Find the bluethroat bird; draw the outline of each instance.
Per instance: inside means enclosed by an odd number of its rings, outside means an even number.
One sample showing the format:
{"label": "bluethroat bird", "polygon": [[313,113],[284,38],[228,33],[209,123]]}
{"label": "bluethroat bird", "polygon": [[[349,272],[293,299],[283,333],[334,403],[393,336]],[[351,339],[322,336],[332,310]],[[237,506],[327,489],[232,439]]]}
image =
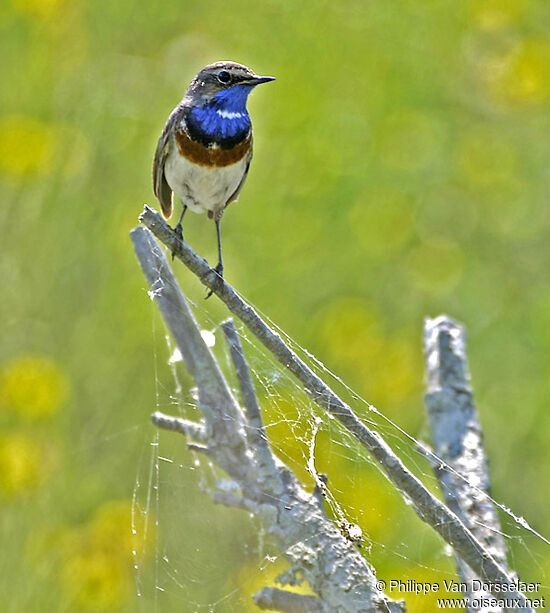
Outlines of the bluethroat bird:
{"label": "bluethroat bird", "polygon": [[175,229],[179,238],[183,241],[182,220],[188,208],[197,213],[207,213],[209,218],[215,220],[218,246],[218,263],[215,268],[220,280],[223,275],[220,223],[225,209],[231,202],[236,201],[245,181],[252,157],[252,125],[246,106],[248,96],[256,85],[274,80],[274,77],[261,77],[245,66],[234,62],[224,61],[206,66],[198,73],[189,86],[182,100],[170,115],[159,139],[154,157],[153,172],[153,185],[155,195],[159,201],[165,218],[170,218],[173,210],[173,193],[180,199],[183,209]]}

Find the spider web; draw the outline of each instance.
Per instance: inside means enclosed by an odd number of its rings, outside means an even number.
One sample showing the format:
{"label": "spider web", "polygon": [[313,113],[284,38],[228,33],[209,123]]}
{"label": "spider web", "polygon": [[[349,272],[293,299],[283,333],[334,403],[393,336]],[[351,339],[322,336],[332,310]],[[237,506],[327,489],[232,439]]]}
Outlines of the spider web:
{"label": "spider web", "polygon": [[[142,459],[137,471],[133,503],[133,530],[140,545],[135,554],[136,593],[141,611],[177,611],[258,611],[251,596],[264,586],[273,586],[279,575],[293,582],[283,555],[275,549],[255,518],[244,511],[213,504],[211,494],[217,490],[232,492],[233,484],[206,455],[186,448],[184,439],[176,433],[148,430],[144,431]],[[242,325],[236,322],[259,399],[268,439],[275,454],[292,470],[309,492],[322,482],[325,493],[325,510],[337,525],[346,524],[360,528],[363,554],[375,568],[378,578],[438,582],[457,580],[452,552],[430,527],[423,524],[366,450],[331,416],[314,403],[295,380]],[[431,465],[445,463],[430,452],[428,431],[422,433],[425,442],[405,430],[353,390],[255,307],[285,341],[355,412],[372,429],[380,433],[407,466],[437,496],[440,490]],[[157,411],[198,421],[200,417],[190,377],[153,304],[154,370]],[[508,563],[523,581],[542,583],[532,598],[548,595],[548,539],[531,526],[527,518],[507,506],[504,493],[492,499],[500,511],[501,529],[508,548]],[[206,342],[211,347],[236,397],[240,396],[229,353],[220,326],[221,319],[212,313],[209,302],[191,303]],[[387,592],[391,598],[407,600],[408,611],[434,611],[434,600],[408,593]],[[297,591],[311,593],[303,583]]]}

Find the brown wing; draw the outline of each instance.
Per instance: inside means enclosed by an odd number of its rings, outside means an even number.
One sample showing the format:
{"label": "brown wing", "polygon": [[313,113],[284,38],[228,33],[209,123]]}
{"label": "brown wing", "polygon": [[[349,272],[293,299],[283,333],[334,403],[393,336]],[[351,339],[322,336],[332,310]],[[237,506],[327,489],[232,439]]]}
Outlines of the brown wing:
{"label": "brown wing", "polygon": [[252,138],[251,136],[250,148],[246,155],[246,163],[245,170],[242,177],[240,182],[235,190],[228,199],[225,205],[224,209],[232,202],[236,201],[243,186],[247,177],[250,165],[253,155],[253,145]]}
{"label": "brown wing", "polygon": [[153,167],[153,185],[154,193],[160,203],[164,217],[167,219],[171,217],[173,206],[172,191],[166,180],[164,169],[165,162],[171,146],[170,135],[176,123],[181,120],[183,113],[183,107],[179,104],[170,115],[159,139],[155,153]]}

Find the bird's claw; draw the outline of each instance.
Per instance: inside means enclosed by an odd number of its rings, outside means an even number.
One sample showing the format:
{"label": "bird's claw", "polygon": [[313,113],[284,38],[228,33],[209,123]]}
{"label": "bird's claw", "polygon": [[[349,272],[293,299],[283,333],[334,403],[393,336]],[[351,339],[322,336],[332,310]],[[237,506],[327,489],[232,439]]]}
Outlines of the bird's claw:
{"label": "bird's claw", "polygon": [[205,298],[208,299],[215,291],[220,289],[223,285],[224,280],[223,279],[223,266],[221,262],[216,265],[216,267],[212,268],[210,272],[215,274],[212,281],[212,286]]}
{"label": "bird's claw", "polygon": [[174,233],[175,233],[178,240],[177,247],[174,247],[171,254],[172,256],[172,260],[173,260],[178,250],[180,250],[181,243],[183,243],[183,232],[181,223],[178,223],[174,229]]}

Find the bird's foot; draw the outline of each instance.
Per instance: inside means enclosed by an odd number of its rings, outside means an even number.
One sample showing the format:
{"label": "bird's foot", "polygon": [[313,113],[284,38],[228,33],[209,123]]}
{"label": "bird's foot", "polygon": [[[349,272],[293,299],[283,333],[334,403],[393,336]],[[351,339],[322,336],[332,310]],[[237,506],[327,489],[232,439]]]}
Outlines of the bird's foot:
{"label": "bird's foot", "polygon": [[205,298],[206,300],[212,295],[214,291],[218,290],[222,287],[224,282],[223,277],[223,265],[220,261],[215,268],[212,268],[210,272],[215,274],[211,275],[213,276],[212,286]]}
{"label": "bird's foot", "polygon": [[178,240],[177,247],[175,247],[172,251],[172,260],[173,260],[177,251],[180,250],[180,243],[183,243],[183,234],[182,225],[183,224],[179,223],[175,226],[174,230],[174,234],[175,233]]}

